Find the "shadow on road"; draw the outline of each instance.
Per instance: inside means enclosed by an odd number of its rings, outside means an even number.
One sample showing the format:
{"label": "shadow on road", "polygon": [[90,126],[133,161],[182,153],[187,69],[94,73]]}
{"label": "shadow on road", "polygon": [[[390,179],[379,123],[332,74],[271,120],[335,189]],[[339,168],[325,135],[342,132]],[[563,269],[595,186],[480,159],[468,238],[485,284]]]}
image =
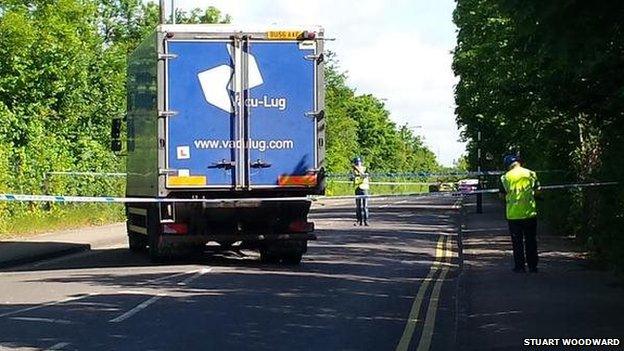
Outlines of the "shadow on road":
{"label": "shadow on road", "polygon": [[90,245],[78,243],[60,242],[32,241],[3,241],[0,241],[0,268],[14,266],[37,260],[43,260],[57,257],[88,250],[90,249]]}
{"label": "shadow on road", "polygon": [[[245,251],[209,253],[188,260],[152,264],[145,254],[133,254],[124,248],[92,251],[36,266],[14,268],[12,274],[20,275],[20,284],[55,287],[80,286],[94,294],[90,295],[71,295],[72,300],[41,308],[35,304],[4,304],[0,308],[0,346],[17,348],[26,347],[48,348],[58,343],[68,343],[67,349],[171,349],[171,344],[192,349],[393,349],[400,337],[420,282],[426,275],[433,260],[438,234],[451,234],[456,226],[453,216],[432,214],[437,219],[433,223],[426,214],[399,217],[400,212],[389,211],[378,216],[372,227],[353,227],[350,222],[329,223],[319,220],[323,226],[316,232],[320,240],[310,243],[308,253],[300,266],[268,265],[259,263],[257,254]],[[144,302],[158,298],[157,302],[121,323],[109,322]],[[212,270],[186,286],[179,284],[200,269],[208,267]],[[169,279],[173,271],[180,273]]]}

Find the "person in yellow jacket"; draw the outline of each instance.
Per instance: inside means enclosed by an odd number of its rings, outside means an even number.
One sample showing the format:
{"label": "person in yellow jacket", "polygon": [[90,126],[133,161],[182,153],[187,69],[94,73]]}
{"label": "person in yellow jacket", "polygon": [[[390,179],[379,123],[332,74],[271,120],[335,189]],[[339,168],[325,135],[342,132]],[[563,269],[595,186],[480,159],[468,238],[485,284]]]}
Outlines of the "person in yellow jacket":
{"label": "person in yellow jacket", "polygon": [[508,171],[500,177],[501,182],[500,193],[505,198],[506,204],[506,216],[512,241],[514,261],[513,272],[525,272],[525,262],[528,267],[530,272],[537,272],[538,256],[536,235],[537,233],[537,210],[535,198],[535,194],[539,189],[539,182],[536,173],[526,168],[522,167],[520,159],[517,155],[506,155],[503,160],[504,166]]}
{"label": "person in yellow jacket", "polygon": [[369,214],[367,197],[369,193],[370,183],[369,176],[364,165],[361,157],[356,157],[353,161],[352,173],[351,177],[355,188],[356,202],[356,218],[357,222],[353,225],[363,225],[368,226]]}

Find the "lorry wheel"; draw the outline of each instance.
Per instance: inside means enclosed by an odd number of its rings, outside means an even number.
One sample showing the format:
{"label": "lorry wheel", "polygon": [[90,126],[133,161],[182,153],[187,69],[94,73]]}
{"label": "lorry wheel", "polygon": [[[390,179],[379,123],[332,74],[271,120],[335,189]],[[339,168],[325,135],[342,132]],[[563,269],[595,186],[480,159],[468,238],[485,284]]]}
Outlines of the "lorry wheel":
{"label": "lorry wheel", "polygon": [[152,262],[162,262],[164,259],[164,251],[160,244],[159,246],[160,237],[158,208],[155,206],[151,206],[148,210],[147,226],[148,236],[148,253],[150,258]]}
{"label": "lorry wheel", "polygon": [[260,249],[260,261],[263,263],[272,264],[279,263],[279,256],[278,256],[273,252],[272,251],[265,248],[261,248],[263,249]]}
{"label": "lorry wheel", "polygon": [[158,242],[159,234],[158,236],[155,232],[154,234],[156,235],[150,235],[149,240],[149,251],[148,249],[149,256],[151,261],[157,263],[161,262],[165,259],[164,258],[163,250],[159,247]]}
{"label": "lorry wheel", "polygon": [[128,235],[129,248],[131,252],[141,252],[145,250],[147,246],[147,238],[145,235],[137,233],[131,232],[129,232]]}
{"label": "lorry wheel", "polygon": [[282,262],[286,264],[293,265],[297,265],[301,263],[302,258],[303,254],[301,253],[290,253],[282,256]]}
{"label": "lorry wheel", "polygon": [[194,245],[189,248],[189,251],[188,256],[196,258],[202,257],[206,249],[206,245],[204,244],[201,245]]}
{"label": "lorry wheel", "polygon": [[307,241],[303,240],[299,241],[292,241],[288,242],[288,245],[285,251],[282,255],[282,263],[292,265],[297,265],[301,263],[303,254],[307,252]]}
{"label": "lorry wheel", "polygon": [[234,241],[219,241],[218,243],[222,249],[227,250],[231,249],[233,244],[234,244]]}

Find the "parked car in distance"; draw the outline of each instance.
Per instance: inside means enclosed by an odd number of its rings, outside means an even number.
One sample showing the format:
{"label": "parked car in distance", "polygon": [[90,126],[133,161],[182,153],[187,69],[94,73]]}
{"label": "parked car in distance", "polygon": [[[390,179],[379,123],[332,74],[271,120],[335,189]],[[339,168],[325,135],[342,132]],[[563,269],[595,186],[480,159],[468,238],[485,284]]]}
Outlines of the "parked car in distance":
{"label": "parked car in distance", "polygon": [[477,179],[464,179],[457,182],[457,186],[459,191],[463,193],[467,193],[475,191],[478,189],[479,180]]}

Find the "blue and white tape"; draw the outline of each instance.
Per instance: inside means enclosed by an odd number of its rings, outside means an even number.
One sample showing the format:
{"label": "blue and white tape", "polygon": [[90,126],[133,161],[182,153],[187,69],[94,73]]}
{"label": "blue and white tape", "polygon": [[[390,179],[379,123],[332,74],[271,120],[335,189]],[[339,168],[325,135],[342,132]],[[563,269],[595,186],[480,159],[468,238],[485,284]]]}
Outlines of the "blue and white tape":
{"label": "blue and white tape", "polygon": [[[260,202],[279,201],[283,202],[288,201],[310,201],[367,198],[422,197],[441,197],[468,196],[477,194],[498,193],[499,189],[485,189],[481,190],[458,192],[416,193],[409,193],[386,195],[363,195],[329,196],[287,197],[259,198],[235,198],[205,199],[193,198],[189,199],[175,198],[166,198],[118,197],[105,196],[101,197],[85,196],[38,195],[26,194],[0,194],[0,202],[42,202],[65,203],[218,203],[237,203]],[[619,182],[592,182],[590,183],[578,183],[540,186],[541,190],[568,189],[619,185]]]}

